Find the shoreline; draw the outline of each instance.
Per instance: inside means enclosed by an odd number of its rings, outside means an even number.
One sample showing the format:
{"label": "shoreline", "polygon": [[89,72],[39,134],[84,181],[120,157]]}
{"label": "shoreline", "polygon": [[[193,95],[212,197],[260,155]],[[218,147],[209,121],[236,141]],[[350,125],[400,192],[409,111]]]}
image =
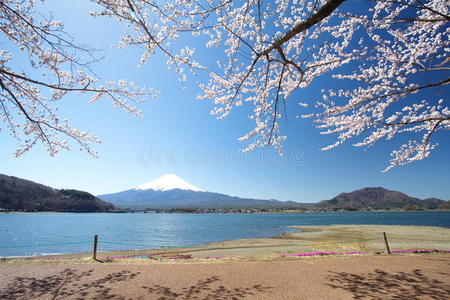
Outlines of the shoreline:
{"label": "shoreline", "polygon": [[137,210],[135,211],[94,211],[90,212],[76,211],[0,211],[0,214],[24,214],[55,213],[60,214],[58,213],[81,214],[284,214],[331,214],[354,213],[399,213],[415,213],[438,212],[450,212],[450,209],[434,209],[414,210],[392,209],[381,209],[377,210],[359,210],[351,211],[353,210],[335,211],[325,211],[303,210],[295,210],[273,211],[242,212],[215,212],[211,211],[205,212],[183,212],[179,211],[175,212],[154,212]]}
{"label": "shoreline", "polygon": [[[229,258],[259,260],[270,260],[282,255],[289,255],[297,253],[320,252],[362,252],[373,253],[386,251],[386,247],[381,233],[386,232],[392,250],[425,249],[438,249],[443,250],[450,249],[450,228],[431,226],[377,225],[339,225],[305,226],[287,226],[285,227],[297,229],[297,231],[288,231],[276,236],[266,238],[242,239],[210,243],[187,247],[153,248],[130,250],[98,251],[96,256],[110,260],[129,257],[135,257],[144,259],[148,261],[162,261],[174,258],[187,261],[202,259],[206,257]],[[80,253],[67,253],[44,255],[13,257],[3,257],[2,261],[23,261],[74,260],[82,262],[92,261],[92,252],[82,252]]]}

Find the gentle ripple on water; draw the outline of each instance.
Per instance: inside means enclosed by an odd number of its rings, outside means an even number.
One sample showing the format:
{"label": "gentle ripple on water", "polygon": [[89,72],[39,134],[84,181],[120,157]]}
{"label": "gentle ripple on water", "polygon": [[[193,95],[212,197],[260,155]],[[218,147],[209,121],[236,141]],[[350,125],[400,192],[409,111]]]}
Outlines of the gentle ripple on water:
{"label": "gentle ripple on water", "polygon": [[[100,250],[127,249],[137,249],[139,244],[146,247],[191,246],[214,242],[237,239],[269,237],[279,235],[292,229],[284,227],[292,225],[368,224],[389,225],[412,225],[450,227],[450,212],[363,212],[341,213],[310,213],[242,214],[112,214],[108,213],[90,214],[64,213],[0,213],[0,257],[9,256],[19,256],[48,253],[69,253],[91,251],[91,242],[95,234],[99,235]],[[58,245],[41,247],[42,244],[60,244],[79,242],[81,244]],[[122,244],[107,244],[102,242],[108,241]]]}

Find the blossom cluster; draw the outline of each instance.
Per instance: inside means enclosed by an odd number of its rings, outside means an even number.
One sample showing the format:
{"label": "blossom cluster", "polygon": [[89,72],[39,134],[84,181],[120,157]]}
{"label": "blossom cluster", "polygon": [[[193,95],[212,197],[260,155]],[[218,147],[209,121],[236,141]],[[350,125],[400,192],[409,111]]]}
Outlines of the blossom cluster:
{"label": "blossom cluster", "polygon": [[0,50],[0,120],[19,144],[15,155],[19,156],[25,153],[38,143],[42,143],[52,156],[62,149],[68,150],[72,147],[68,140],[76,142],[81,149],[94,156],[96,152],[91,148],[91,144],[100,142],[99,138],[87,131],[80,130],[72,126],[67,119],[61,116],[56,103],[69,94],[84,96],[91,103],[101,98],[108,98],[115,107],[119,107],[138,117],[143,116],[137,106],[149,96],[156,97],[157,91],[138,86],[125,80],[111,81],[102,81],[91,69],[92,64],[99,60],[94,54],[95,50],[84,46],[78,45],[64,29],[64,24],[53,19],[37,9],[37,0],[1,0],[0,5],[0,29],[3,46],[8,50]]}
{"label": "blossom cluster", "polygon": [[[206,0],[201,1],[176,0],[162,4],[147,1],[109,0],[95,0],[103,9],[94,15],[113,17],[126,26],[127,33],[120,40],[119,47],[138,46],[144,49],[141,62],[146,63],[151,55],[160,52],[167,58],[167,65],[178,73],[181,81],[186,81],[186,68],[195,76],[199,70],[209,69],[209,81],[200,83],[201,94],[197,98],[211,100],[215,106],[210,113],[220,119],[227,117],[235,108],[246,104],[252,107],[249,117],[256,125],[239,139],[247,143],[244,152],[262,146],[271,145],[282,151],[282,142],[287,138],[281,134],[280,119],[285,116],[289,99],[294,99],[300,106],[312,110],[300,114],[300,118],[313,118],[322,134],[337,135],[337,141],[322,150],[331,149],[353,139],[356,147],[370,147],[382,138],[390,140],[399,135],[409,136],[409,140],[392,151],[390,165],[384,170],[426,158],[438,145],[431,140],[435,132],[450,129],[450,111],[447,100],[450,43],[449,6],[446,0],[371,1],[356,5],[342,0],[254,1]],[[341,89],[322,89],[323,101],[318,101],[306,90],[319,77],[342,81]],[[198,38],[212,54],[199,64],[194,58],[198,51],[189,45],[191,35]],[[208,62],[213,55],[216,61],[214,65]]]}
{"label": "blossom cluster", "polygon": [[367,14],[354,14],[341,12],[341,16],[347,19],[343,22],[323,29],[337,38],[353,41],[345,48],[349,53],[357,49],[361,53],[349,74],[342,73],[332,74],[335,79],[352,82],[351,89],[322,89],[324,100],[316,103],[322,112],[302,115],[305,117],[314,117],[322,134],[334,134],[338,137],[335,143],[322,149],[332,149],[351,139],[362,138],[353,145],[357,147],[369,147],[382,139],[390,140],[399,135],[407,136],[408,140],[392,151],[390,163],[384,171],[428,157],[438,144],[431,141],[437,131],[450,129],[450,109],[447,97],[450,80],[448,76],[450,47],[450,28],[448,24],[450,17],[450,8],[445,0],[432,0],[420,2],[410,0],[400,2],[392,1],[376,1]]}
{"label": "blossom cluster", "polygon": [[[210,113],[219,119],[227,117],[236,108],[245,105],[250,106],[249,119],[255,124],[239,139],[247,144],[242,151],[249,151],[258,147],[270,145],[281,151],[286,136],[282,135],[281,120],[292,100],[301,107],[300,118],[313,118],[322,135],[335,135],[337,141],[321,149],[328,150],[352,140],[355,147],[369,147],[381,140],[405,136],[401,144],[393,147],[390,163],[385,170],[426,158],[438,145],[435,133],[450,129],[450,109],[448,104],[450,59],[450,7],[447,0],[401,1],[377,0],[357,4],[342,0],[278,0],[274,1],[184,0],[162,1],[92,0],[99,8],[92,16],[113,18],[123,25],[124,31],[118,42],[118,47],[138,47],[142,50],[141,65],[149,63],[151,56],[158,55],[165,57],[168,68],[176,72],[182,82],[195,77],[201,92],[197,99],[213,101],[214,107]],[[44,142],[52,155],[59,149],[69,149],[69,143],[59,137],[63,135],[76,140],[82,148],[92,154],[89,144],[100,141],[93,134],[77,130],[58,118],[53,102],[72,92],[89,93],[91,103],[101,97],[109,98],[114,105],[141,117],[136,105],[148,95],[156,97],[157,91],[143,89],[125,81],[102,83],[90,69],[90,61],[95,61],[91,50],[77,45],[65,33],[61,22],[44,19],[34,8],[35,0],[5,0],[0,3],[0,30],[9,42],[28,55],[30,64],[50,80],[34,80],[27,74],[15,72],[12,67],[15,57],[11,51],[0,50],[0,77],[3,88],[0,93],[0,117],[21,144],[17,156],[27,151],[38,142]],[[319,77],[333,83],[321,91],[322,101],[309,92]],[[196,79],[200,71],[208,71],[206,82]],[[199,51],[191,43],[205,48]],[[22,127],[16,119],[24,120]]]}

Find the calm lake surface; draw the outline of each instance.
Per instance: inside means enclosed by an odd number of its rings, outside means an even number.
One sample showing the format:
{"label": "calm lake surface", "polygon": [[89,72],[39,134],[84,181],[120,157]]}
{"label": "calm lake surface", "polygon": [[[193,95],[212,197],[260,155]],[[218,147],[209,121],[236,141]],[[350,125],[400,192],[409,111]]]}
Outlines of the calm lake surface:
{"label": "calm lake surface", "polygon": [[99,234],[100,251],[110,250],[129,249],[156,248],[172,246],[191,246],[220,241],[247,238],[256,238],[276,236],[292,229],[285,227],[291,225],[369,224],[437,226],[450,228],[450,212],[434,212],[362,212],[340,213],[316,213],[300,214],[288,213],[266,214],[113,214],[106,213],[92,214],[64,213],[0,213],[0,257],[13,256],[25,256],[55,253],[91,252],[93,236]]}

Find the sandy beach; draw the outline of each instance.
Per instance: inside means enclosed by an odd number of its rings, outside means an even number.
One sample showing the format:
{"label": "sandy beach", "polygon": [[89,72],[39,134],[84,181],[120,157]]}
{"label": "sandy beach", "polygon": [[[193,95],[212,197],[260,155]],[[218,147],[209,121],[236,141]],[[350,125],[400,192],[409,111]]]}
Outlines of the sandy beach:
{"label": "sandy beach", "polygon": [[[450,228],[408,226],[334,225],[330,226],[301,226],[299,232],[290,232],[274,238],[229,241],[189,248],[167,249],[154,249],[131,251],[99,252],[99,261],[94,261],[90,253],[2,260],[0,264],[0,299],[450,299],[450,252],[412,253],[401,253],[387,254],[381,232],[386,232],[392,250],[411,249],[450,249]],[[299,254],[335,251],[332,255],[295,256]],[[141,257],[124,258],[128,255],[145,255]],[[345,254],[353,251],[363,252],[355,255]]]}
{"label": "sandy beach", "polygon": [[450,254],[421,254],[414,255],[375,256],[361,257],[333,257],[305,258],[293,261],[274,261],[219,263],[127,264],[110,264],[106,263],[86,264],[0,264],[0,299],[7,299],[443,299],[450,299]]}

